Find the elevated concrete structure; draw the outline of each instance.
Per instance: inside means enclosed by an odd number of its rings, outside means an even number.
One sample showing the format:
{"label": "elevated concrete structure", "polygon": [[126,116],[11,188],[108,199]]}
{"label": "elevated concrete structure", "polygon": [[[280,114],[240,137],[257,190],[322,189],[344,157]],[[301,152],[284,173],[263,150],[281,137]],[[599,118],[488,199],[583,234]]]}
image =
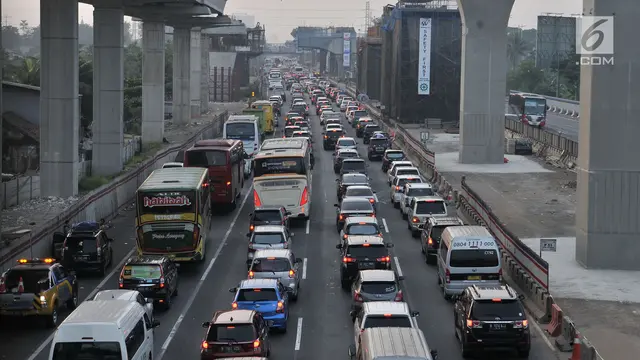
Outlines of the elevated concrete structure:
{"label": "elevated concrete structure", "polygon": [[[345,69],[355,69],[357,48],[357,34],[353,28],[327,28],[305,27],[298,27],[293,31],[297,40],[297,47],[303,49],[315,49],[322,50],[319,59],[323,69],[328,68],[333,75],[342,77]],[[350,55],[349,66],[345,67],[343,62],[344,44],[344,33],[350,33]],[[323,55],[326,51],[327,55]]]}
{"label": "elevated concrete structure", "polygon": [[190,33],[191,37],[190,42],[190,113],[192,118],[199,117],[201,112],[201,99],[202,65],[202,36],[200,28],[193,28]]}
{"label": "elevated concrete structure", "polygon": [[112,6],[113,2],[104,2],[95,5],[94,14],[93,87],[93,146],[92,175],[106,176],[120,172],[123,166],[122,148],[123,140],[123,106],[124,84],[124,13],[122,8]]}
{"label": "elevated concrete structure", "polygon": [[640,251],[640,202],[638,198],[640,191],[640,159],[633,150],[637,147],[637,136],[640,132],[640,124],[637,120],[637,115],[640,111],[640,104],[637,100],[640,89],[640,47],[628,45],[633,44],[637,34],[625,30],[634,28],[640,18],[640,2],[631,0],[584,0],[584,13],[595,16],[610,16],[615,13],[614,31],[615,65],[582,66],[580,84],[581,104],[580,113],[578,175],[576,226],[576,260],[584,266],[590,268],[640,270],[638,255]]}
{"label": "elevated concrete structure", "polygon": [[185,124],[189,122],[191,117],[190,98],[191,85],[190,81],[191,67],[191,48],[190,44],[191,38],[191,29],[184,27],[174,28],[173,41],[173,122],[180,124]]}
{"label": "elevated concrete structure", "polygon": [[504,102],[506,83],[507,58],[506,53],[507,41],[506,28],[514,0],[457,0],[462,17],[463,27],[460,114],[460,141],[459,162],[469,164],[494,164],[503,163],[504,155]]}
{"label": "elevated concrete structure", "polygon": [[165,65],[165,25],[161,22],[144,22],[143,27],[142,44],[143,48],[142,91],[143,100],[142,103],[142,140],[143,144],[154,143],[158,143],[162,141],[164,134]]}
{"label": "elevated concrete structure", "polygon": [[79,114],[78,22],[78,0],[40,0],[41,52],[40,156],[41,196],[72,197],[78,193],[78,172]]}

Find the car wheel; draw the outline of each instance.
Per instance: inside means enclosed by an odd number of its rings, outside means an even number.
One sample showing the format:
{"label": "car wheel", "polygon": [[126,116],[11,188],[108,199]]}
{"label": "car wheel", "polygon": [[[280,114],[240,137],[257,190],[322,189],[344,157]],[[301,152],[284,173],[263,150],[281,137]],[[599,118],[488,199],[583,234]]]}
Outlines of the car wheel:
{"label": "car wheel", "polygon": [[58,313],[57,309],[58,305],[57,302],[53,304],[53,309],[51,314],[46,316],[45,317],[45,324],[47,328],[54,328],[57,326],[58,322]]}
{"label": "car wheel", "polygon": [[73,310],[77,307],[79,299],[78,295],[78,291],[76,286],[74,286],[72,290],[72,295],[70,299],[66,302],[66,306],[69,310]]}

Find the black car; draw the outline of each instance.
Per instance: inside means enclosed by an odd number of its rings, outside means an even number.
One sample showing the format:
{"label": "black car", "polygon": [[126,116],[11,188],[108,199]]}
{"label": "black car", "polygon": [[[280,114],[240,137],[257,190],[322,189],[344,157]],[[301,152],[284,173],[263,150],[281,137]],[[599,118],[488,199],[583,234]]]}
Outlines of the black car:
{"label": "black car", "polygon": [[263,206],[255,209],[250,215],[249,228],[250,232],[254,232],[255,226],[268,225],[282,225],[289,229],[290,229],[290,221],[289,217],[292,213],[288,211],[282,206]]}
{"label": "black car", "polygon": [[61,255],[61,262],[65,268],[78,272],[83,271],[94,271],[103,276],[112,263],[113,259],[112,239],[107,236],[106,232],[100,224],[96,222],[81,222],[72,226],[66,237],[62,246]]}
{"label": "black car", "polygon": [[171,308],[172,297],[178,295],[178,266],[167,257],[163,256],[133,256],[126,261],[120,274],[119,281],[119,289],[138,290],[145,298],[152,299],[158,304],[166,309]]}
{"label": "black car", "polygon": [[334,173],[338,174],[339,173],[342,166],[343,159],[359,158],[359,154],[356,149],[338,149],[333,159],[333,165]]}
{"label": "black car", "polygon": [[390,166],[393,161],[401,161],[406,160],[406,156],[402,150],[395,150],[389,149],[384,152],[384,154],[382,158],[382,165],[381,170],[386,173],[389,169]]}
{"label": "black car", "polygon": [[369,139],[369,144],[367,149],[368,159],[371,161],[375,159],[382,159],[382,158],[389,143],[387,138],[383,137],[377,137]]}
{"label": "black car", "polygon": [[308,113],[305,105],[299,104],[295,104],[297,105],[292,105],[290,109],[290,112],[293,112],[298,113],[298,114],[306,119],[308,117]]}
{"label": "black car", "polygon": [[347,197],[342,200],[340,204],[334,204],[337,210],[336,219],[336,228],[339,233],[343,228],[346,218],[356,216],[375,217],[375,210],[373,204],[368,200],[364,198],[354,197],[355,198]]}
{"label": "black car", "polygon": [[421,237],[421,250],[425,257],[426,264],[435,264],[437,261],[437,251],[438,251],[442,234],[445,229],[450,226],[460,226],[464,225],[461,219],[454,217],[429,217],[426,222],[421,232],[420,239]]}
{"label": "black car", "polygon": [[360,173],[365,175],[369,174],[367,170],[368,165],[364,159],[356,158],[351,159],[344,159],[341,166],[340,170],[340,174],[343,175],[349,173]]}
{"label": "black car", "polygon": [[381,127],[379,125],[370,123],[365,125],[363,130],[362,131],[363,144],[368,144],[370,140],[373,133],[379,131],[381,131]]}
{"label": "black car", "polygon": [[461,344],[463,358],[468,358],[480,351],[487,349],[497,349],[512,348],[517,351],[519,358],[528,358],[531,346],[529,322],[524,308],[517,293],[507,285],[498,286],[494,285],[475,285],[465,289],[461,295],[455,297],[454,314],[454,322],[455,334]]}
{"label": "black car", "polygon": [[338,201],[341,201],[344,194],[348,186],[357,185],[361,185],[370,186],[369,179],[366,175],[358,173],[350,173],[342,175],[339,179],[335,179],[338,184],[337,189],[337,195]]}
{"label": "black car", "polygon": [[340,129],[329,129],[322,134],[324,134],[323,141],[323,149],[326,150],[333,150],[335,147],[336,143],[340,138],[344,136],[344,130]]}
{"label": "black car", "polygon": [[358,274],[360,270],[380,269],[385,270],[391,269],[388,249],[394,245],[389,243],[384,243],[382,237],[374,236],[351,236],[342,243],[335,246],[340,250],[340,255],[341,259],[340,266],[340,276],[342,288],[347,291],[351,288],[351,284],[353,280]]}

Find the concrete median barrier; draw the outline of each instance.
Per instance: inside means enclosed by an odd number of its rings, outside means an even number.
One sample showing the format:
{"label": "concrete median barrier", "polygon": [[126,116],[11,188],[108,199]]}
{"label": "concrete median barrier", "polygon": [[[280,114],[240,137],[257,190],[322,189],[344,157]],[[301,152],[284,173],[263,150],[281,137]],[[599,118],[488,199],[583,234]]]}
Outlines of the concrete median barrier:
{"label": "concrete median barrier", "polygon": [[184,143],[160,150],[151,158],[143,162],[139,166],[116,178],[111,182],[87,194],[68,209],[29,234],[15,241],[12,247],[3,252],[0,256],[0,271],[12,266],[20,257],[39,257],[51,255],[53,233],[61,230],[65,221],[73,222],[96,220],[103,218],[108,220],[118,214],[121,208],[131,204],[135,201],[134,197],[138,187],[148,176],[154,170],[161,167],[164,163],[174,161],[177,153],[189,147],[198,140],[212,138],[221,133],[222,125],[228,113],[224,112],[214,117],[212,122],[208,124],[186,141]]}

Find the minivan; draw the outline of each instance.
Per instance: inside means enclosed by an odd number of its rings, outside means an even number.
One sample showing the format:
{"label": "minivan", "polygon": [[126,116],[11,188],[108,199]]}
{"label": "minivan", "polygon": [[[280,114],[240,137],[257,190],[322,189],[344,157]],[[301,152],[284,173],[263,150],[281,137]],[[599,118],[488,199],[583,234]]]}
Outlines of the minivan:
{"label": "minivan", "polygon": [[500,251],[497,241],[485,227],[479,226],[455,226],[447,228],[443,231],[438,252],[438,282],[446,299],[450,299],[454,295],[459,295],[468,287],[474,285],[491,285],[500,286],[502,281],[502,275]]}

